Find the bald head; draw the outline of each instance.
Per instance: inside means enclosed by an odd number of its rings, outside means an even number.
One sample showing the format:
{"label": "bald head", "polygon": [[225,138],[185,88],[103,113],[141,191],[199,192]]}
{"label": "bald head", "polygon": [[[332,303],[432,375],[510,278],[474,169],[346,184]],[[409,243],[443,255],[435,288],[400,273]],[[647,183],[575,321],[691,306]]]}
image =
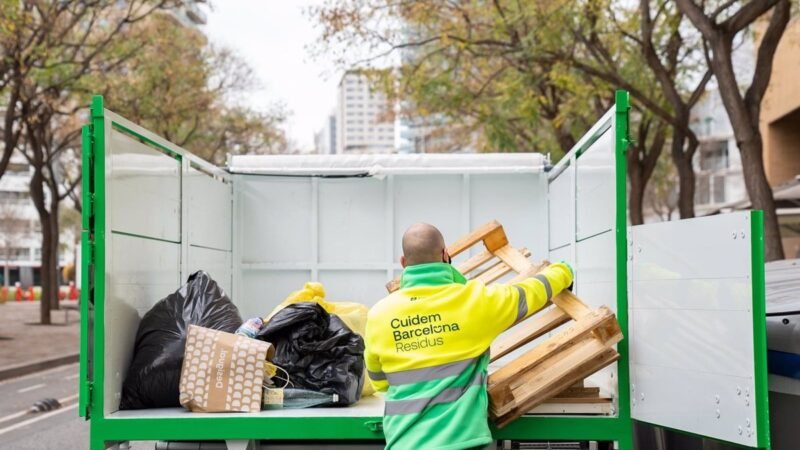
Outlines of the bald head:
{"label": "bald head", "polygon": [[409,227],[404,234],[402,239],[403,257],[402,263],[404,267],[409,266],[428,263],[435,263],[444,262],[446,258],[445,241],[440,231],[435,227],[429,224],[423,223],[418,223]]}

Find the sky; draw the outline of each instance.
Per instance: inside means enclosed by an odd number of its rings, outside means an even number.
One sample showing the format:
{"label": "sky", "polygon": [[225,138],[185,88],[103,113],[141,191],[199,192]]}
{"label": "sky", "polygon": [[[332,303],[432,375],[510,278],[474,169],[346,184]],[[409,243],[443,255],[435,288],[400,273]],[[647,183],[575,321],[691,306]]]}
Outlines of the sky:
{"label": "sky", "polygon": [[304,8],[322,2],[318,0],[259,0],[226,0],[214,2],[212,9],[207,10],[207,24],[201,28],[212,43],[232,48],[250,64],[262,86],[259,90],[248,96],[249,107],[265,110],[275,102],[282,102],[290,112],[285,129],[290,140],[301,150],[313,150],[313,134],[323,127],[326,116],[332,112],[335,106],[336,90],[340,74],[331,61],[314,60],[305,46],[313,43],[318,33],[311,20],[304,13]]}

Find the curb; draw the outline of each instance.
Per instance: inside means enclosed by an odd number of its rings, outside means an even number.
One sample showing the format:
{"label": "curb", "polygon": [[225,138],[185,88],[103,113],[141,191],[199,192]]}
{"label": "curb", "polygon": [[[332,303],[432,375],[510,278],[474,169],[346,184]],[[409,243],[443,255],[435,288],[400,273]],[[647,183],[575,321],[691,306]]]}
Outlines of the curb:
{"label": "curb", "polygon": [[1,381],[26,375],[43,370],[78,362],[79,360],[79,353],[74,353],[63,356],[35,361],[30,363],[26,363],[14,366],[4,367],[0,367],[0,381]]}

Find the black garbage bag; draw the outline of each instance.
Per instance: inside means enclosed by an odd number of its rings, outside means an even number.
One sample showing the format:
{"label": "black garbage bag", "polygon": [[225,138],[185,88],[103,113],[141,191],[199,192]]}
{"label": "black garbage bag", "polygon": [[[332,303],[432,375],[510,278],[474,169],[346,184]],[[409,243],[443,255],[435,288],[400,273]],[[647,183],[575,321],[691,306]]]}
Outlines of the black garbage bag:
{"label": "black garbage bag", "polygon": [[188,326],[193,325],[234,333],[242,323],[238,309],[212,278],[203,270],[190,275],[185,285],[157,303],[143,317],[138,328],[133,351],[133,357],[123,384],[120,409],[136,409],[166,407],[179,407],[179,383]]}
{"label": "black garbage bag", "polygon": [[257,338],[272,343],[277,351],[272,362],[288,372],[293,387],[307,389],[328,394],[338,394],[338,405],[348,405],[359,401],[365,379],[364,346],[363,338],[349,329],[345,323],[335,315],[329,314],[318,304],[310,302],[302,302],[287,306],[270,319],[260,331]]}

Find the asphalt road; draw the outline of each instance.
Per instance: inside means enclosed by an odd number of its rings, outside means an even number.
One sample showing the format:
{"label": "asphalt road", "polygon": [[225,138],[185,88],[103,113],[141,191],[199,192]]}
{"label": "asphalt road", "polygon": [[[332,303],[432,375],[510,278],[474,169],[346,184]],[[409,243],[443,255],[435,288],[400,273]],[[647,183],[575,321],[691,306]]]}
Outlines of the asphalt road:
{"label": "asphalt road", "polygon": [[[89,438],[89,424],[78,416],[78,364],[72,364],[18,378],[7,380],[0,382],[0,450],[82,450],[88,448]],[[46,398],[54,398],[59,400],[62,406],[54,410],[35,413],[29,412],[34,403]],[[133,450],[154,449],[154,443],[137,442],[129,448]]]}

